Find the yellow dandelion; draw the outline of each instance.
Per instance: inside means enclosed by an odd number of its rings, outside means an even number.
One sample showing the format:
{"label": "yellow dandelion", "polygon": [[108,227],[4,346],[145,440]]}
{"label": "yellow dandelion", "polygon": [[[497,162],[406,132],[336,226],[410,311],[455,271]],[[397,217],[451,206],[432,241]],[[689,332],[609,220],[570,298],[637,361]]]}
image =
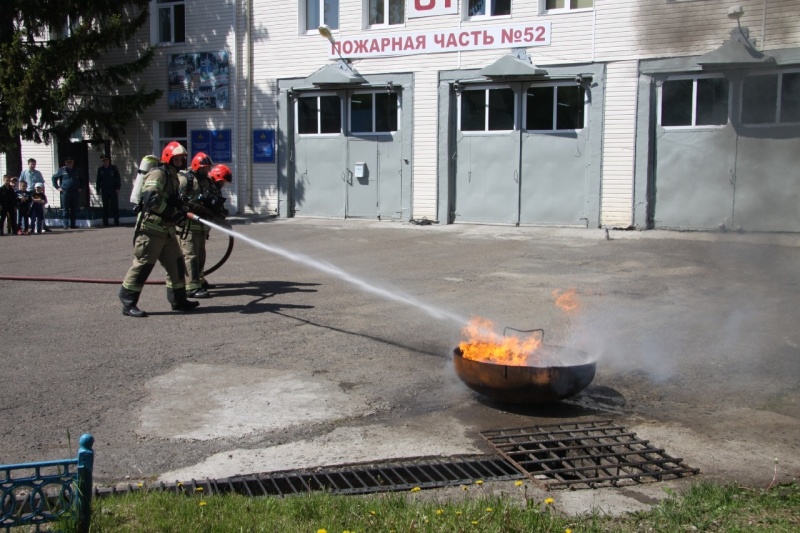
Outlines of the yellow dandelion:
{"label": "yellow dandelion", "polygon": [[317,533],[327,533],[327,530],[323,528],[317,530]]}
{"label": "yellow dandelion", "polygon": [[183,486],[183,483],[181,482],[177,482],[176,486],[179,487]]}
{"label": "yellow dandelion", "polygon": [[515,486],[517,486],[518,487],[523,485],[523,481],[519,480],[515,482]]}
{"label": "yellow dandelion", "polygon": [[375,516],[376,516],[376,511],[372,510],[370,510],[369,513],[370,515]]}
{"label": "yellow dandelion", "polygon": [[552,498],[548,498],[544,500],[544,502],[546,505],[550,505],[554,503],[554,499]]}
{"label": "yellow dandelion", "polygon": [[421,488],[417,486],[415,486],[409,491],[413,492],[417,492],[421,491]]}
{"label": "yellow dandelion", "polygon": [[474,525],[478,525],[479,522],[475,520],[474,520],[470,522],[472,523],[470,524]]}
{"label": "yellow dandelion", "polygon": [[484,483],[483,480],[479,480],[481,479],[475,481],[476,486],[477,485],[482,485]]}
{"label": "yellow dandelion", "polygon": [[486,512],[489,513],[493,512],[493,508],[489,507],[487,509],[486,507]]}
{"label": "yellow dandelion", "polygon": [[203,487],[197,487],[196,486],[195,491],[200,492],[202,492],[204,490]]}
{"label": "yellow dandelion", "polygon": [[461,511],[457,511],[454,513],[458,516],[460,516],[464,513]]}
{"label": "yellow dandelion", "polygon": [[441,509],[438,509],[435,511],[437,515],[440,515],[444,513],[445,512]]}
{"label": "yellow dandelion", "polygon": [[206,506],[208,504],[204,501],[200,501],[199,504],[200,507]]}
{"label": "yellow dandelion", "polygon": [[137,482],[137,487],[141,487],[140,488],[144,486],[144,484],[140,482],[138,484]]}
{"label": "yellow dandelion", "polygon": [[466,491],[467,489],[468,491],[468,486],[464,485],[462,486],[462,490]]}
{"label": "yellow dandelion", "polygon": [[566,530],[565,528],[565,533],[572,533],[572,529],[567,528]]}

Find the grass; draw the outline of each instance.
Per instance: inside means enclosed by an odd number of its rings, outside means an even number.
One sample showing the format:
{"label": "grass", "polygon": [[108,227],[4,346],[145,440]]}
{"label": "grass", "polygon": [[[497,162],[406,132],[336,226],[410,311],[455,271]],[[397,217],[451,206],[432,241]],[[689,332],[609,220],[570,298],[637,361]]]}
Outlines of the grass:
{"label": "grass", "polygon": [[[769,490],[701,482],[678,494],[669,491],[666,499],[648,511],[614,517],[606,515],[600,510],[582,516],[570,516],[557,512],[551,502],[490,497],[442,502],[413,493],[397,493],[358,497],[317,493],[285,498],[268,497],[252,498],[237,495],[205,496],[200,491],[188,497],[154,490],[99,499],[93,501],[92,532],[297,532],[324,533],[363,532],[583,532],[713,531],[724,532],[747,531],[791,532],[800,531],[800,484],[794,483],[776,486]],[[558,491],[551,497],[558,500]]]}

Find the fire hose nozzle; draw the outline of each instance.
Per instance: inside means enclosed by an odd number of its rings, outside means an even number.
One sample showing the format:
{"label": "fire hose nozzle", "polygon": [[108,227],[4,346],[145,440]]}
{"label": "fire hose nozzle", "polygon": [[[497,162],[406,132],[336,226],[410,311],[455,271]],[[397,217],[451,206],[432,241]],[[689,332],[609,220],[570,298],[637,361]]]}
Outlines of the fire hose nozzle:
{"label": "fire hose nozzle", "polygon": [[196,214],[191,212],[187,212],[186,215],[186,216],[188,219],[200,222],[202,221],[201,217],[200,217]]}

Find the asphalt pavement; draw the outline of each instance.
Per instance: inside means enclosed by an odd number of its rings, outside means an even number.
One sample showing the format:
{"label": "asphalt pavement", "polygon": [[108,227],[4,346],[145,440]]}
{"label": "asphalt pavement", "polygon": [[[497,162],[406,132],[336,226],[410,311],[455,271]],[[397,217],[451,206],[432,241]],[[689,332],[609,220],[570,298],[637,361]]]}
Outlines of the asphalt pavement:
{"label": "asphalt pavement", "polygon": [[[2,327],[0,350],[0,464],[73,456],[79,435],[88,431],[96,437],[95,481],[100,484],[216,477],[395,458],[489,453],[481,430],[608,419],[625,426],[711,478],[757,486],[796,479],[800,470],[800,311],[799,305],[800,236],[788,234],[641,232],[469,225],[421,226],[383,221],[301,219],[239,220],[232,229],[239,234],[229,260],[209,278],[213,296],[192,313],[171,312],[161,285],[147,285],[139,305],[151,315],[141,320],[122,316],[115,283],[0,280]],[[582,351],[598,365],[595,379],[584,392],[557,404],[520,406],[496,403],[468,389],[453,372],[452,355],[465,321],[476,316],[493,320],[497,328],[544,329],[546,343]],[[0,237],[0,276],[121,280],[131,262],[132,227],[55,230],[45,235]],[[597,503],[597,491],[575,491],[561,501],[573,511]],[[208,261],[215,264],[224,253],[229,237],[212,229]],[[555,305],[556,298],[574,289],[579,307],[566,311]],[[163,281],[164,271],[158,266],[150,279]]]}

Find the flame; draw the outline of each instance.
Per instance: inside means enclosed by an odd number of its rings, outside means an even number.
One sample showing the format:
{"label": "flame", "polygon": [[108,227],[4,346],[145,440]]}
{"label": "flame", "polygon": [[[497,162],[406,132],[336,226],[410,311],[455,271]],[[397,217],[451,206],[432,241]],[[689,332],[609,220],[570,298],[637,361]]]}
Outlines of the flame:
{"label": "flame", "polygon": [[557,288],[552,294],[555,300],[556,306],[566,312],[570,313],[577,312],[580,307],[580,302],[577,296],[577,293],[575,289],[570,289],[564,292]]}
{"label": "flame", "polygon": [[462,336],[464,340],[458,345],[463,357],[467,359],[511,366],[530,366],[528,362],[529,358],[542,344],[541,336],[535,334],[523,339],[514,336],[504,337],[495,331],[495,324],[490,320],[475,316],[462,330]]}

